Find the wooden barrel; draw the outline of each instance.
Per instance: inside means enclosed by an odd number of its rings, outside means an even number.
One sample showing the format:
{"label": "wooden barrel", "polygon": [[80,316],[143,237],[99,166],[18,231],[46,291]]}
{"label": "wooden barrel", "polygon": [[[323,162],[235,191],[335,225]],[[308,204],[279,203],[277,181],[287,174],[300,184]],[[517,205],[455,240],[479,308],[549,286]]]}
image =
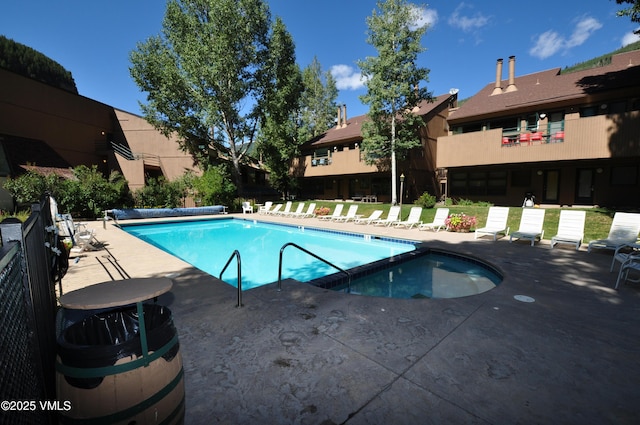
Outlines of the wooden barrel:
{"label": "wooden barrel", "polygon": [[[124,424],[131,425],[154,424],[182,424],[184,420],[184,388],[183,369],[176,329],[169,308],[153,304],[139,304],[135,306],[123,307],[90,316],[64,330],[58,339],[58,355],[56,364],[57,398],[63,402],[69,402],[70,410],[61,412],[59,420],[61,424]],[[142,320],[138,319],[143,310]]]}

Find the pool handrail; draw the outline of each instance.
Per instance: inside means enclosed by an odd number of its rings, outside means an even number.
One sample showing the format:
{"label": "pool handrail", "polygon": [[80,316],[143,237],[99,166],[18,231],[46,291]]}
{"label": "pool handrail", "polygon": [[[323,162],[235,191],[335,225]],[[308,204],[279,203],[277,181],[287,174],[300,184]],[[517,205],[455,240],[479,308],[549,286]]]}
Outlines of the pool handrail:
{"label": "pool handrail", "polygon": [[288,242],[281,247],[279,256],[278,279],[277,291],[280,292],[281,288],[282,262],[283,252],[286,247],[291,246],[297,248],[307,254],[312,256],[317,259],[334,268],[346,274],[348,279],[348,293],[350,293],[351,275],[349,272],[339,267],[317,255],[298,245],[292,242]]}
{"label": "pool handrail", "polygon": [[238,250],[234,250],[234,251],[229,258],[219,275],[219,280],[222,280],[222,276],[224,272],[227,268],[231,262],[234,256],[237,258],[237,297],[238,299],[236,307],[243,307],[242,300],[242,288],[241,265],[241,259],[240,254]]}

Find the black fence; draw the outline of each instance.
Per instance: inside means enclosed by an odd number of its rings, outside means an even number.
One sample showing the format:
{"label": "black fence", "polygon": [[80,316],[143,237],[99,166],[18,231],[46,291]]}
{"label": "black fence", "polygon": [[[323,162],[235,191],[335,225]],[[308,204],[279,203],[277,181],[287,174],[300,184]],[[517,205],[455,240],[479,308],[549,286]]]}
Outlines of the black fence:
{"label": "black fence", "polygon": [[66,253],[59,254],[59,244],[49,205],[49,198],[45,197],[41,203],[32,205],[31,216],[23,223],[15,219],[6,219],[0,223],[2,246],[0,250],[0,399],[3,403],[0,419],[1,424],[55,424],[54,412],[41,408],[40,402],[56,401],[54,364],[56,351],[56,304],[55,283],[61,279],[60,260]]}

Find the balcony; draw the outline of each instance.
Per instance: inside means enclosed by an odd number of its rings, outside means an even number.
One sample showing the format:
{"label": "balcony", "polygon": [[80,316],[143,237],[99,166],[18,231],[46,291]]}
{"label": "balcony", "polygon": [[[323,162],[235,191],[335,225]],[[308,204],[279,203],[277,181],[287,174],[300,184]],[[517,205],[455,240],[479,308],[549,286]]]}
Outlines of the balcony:
{"label": "balcony", "polygon": [[345,149],[341,151],[332,151],[325,156],[311,155],[304,156],[304,167],[305,165],[304,177],[312,177],[334,175],[356,174],[378,172],[377,168],[373,165],[367,165],[360,157],[360,151],[357,147],[356,149]]}
{"label": "balcony", "polygon": [[[609,144],[612,134],[619,131],[615,123],[620,117],[609,115],[601,115],[592,117],[569,119],[565,120],[564,133],[561,143],[553,143],[561,140],[556,138],[555,134],[543,136],[542,140],[537,140],[533,144],[529,137],[528,143],[522,143],[518,134],[518,143],[515,142],[515,133],[506,144],[502,129],[496,129],[439,137],[437,144],[437,168],[443,168],[485,165],[521,163],[606,158],[611,158]],[[631,151],[624,155],[634,155]]]}

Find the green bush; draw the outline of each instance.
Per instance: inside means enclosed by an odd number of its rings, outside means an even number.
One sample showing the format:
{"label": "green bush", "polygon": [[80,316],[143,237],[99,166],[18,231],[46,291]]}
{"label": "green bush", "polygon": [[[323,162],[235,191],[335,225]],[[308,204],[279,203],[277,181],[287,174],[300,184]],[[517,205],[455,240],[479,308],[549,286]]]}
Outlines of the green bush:
{"label": "green bush", "polygon": [[469,206],[474,205],[474,202],[471,200],[461,198],[457,200],[456,204],[458,205],[465,206]]}
{"label": "green bush", "polygon": [[221,165],[209,167],[201,176],[194,179],[193,183],[193,187],[196,193],[196,197],[200,198],[203,205],[232,205],[235,197],[236,189],[235,185],[233,184],[225,167]]}
{"label": "green bush", "polygon": [[435,206],[436,202],[436,197],[427,192],[424,192],[415,202],[416,205],[421,206],[424,208],[432,208]]}
{"label": "green bush", "polygon": [[8,179],[4,184],[4,188],[9,192],[14,199],[18,208],[28,207],[33,203],[39,202],[44,194],[48,193],[55,198],[58,204],[58,210],[62,213],[70,213],[75,216],[86,218],[95,218],[101,215],[103,210],[118,207],[128,206],[132,204],[127,182],[121,174],[113,171],[107,180],[95,167],[78,166],[73,169],[75,179],[65,179],[54,174],[44,175],[33,172],[28,172],[20,176]]}
{"label": "green bush", "polygon": [[145,186],[135,191],[133,195],[135,203],[135,207],[140,208],[174,208],[183,206],[183,200],[185,191],[180,180],[173,181],[169,181],[162,177],[156,178],[152,178],[148,179]]}

